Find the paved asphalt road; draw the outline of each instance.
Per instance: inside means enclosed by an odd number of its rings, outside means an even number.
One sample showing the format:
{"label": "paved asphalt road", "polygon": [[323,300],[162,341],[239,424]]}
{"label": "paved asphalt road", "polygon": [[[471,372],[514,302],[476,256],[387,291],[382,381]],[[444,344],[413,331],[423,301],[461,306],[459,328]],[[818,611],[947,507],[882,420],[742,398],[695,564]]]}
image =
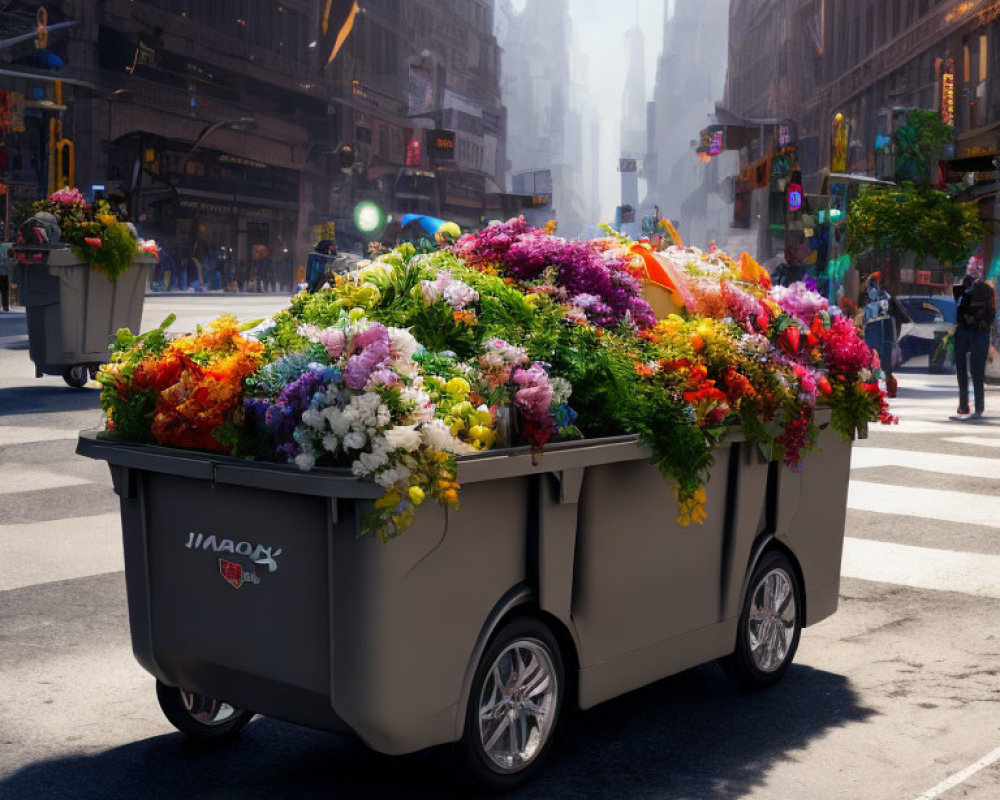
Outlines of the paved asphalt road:
{"label": "paved asphalt road", "polygon": [[[854,450],[840,612],[804,633],[796,662],[781,684],[765,692],[738,692],[714,664],[691,670],[576,716],[541,778],[512,798],[603,798],[823,800],[995,800],[1000,794],[1000,391],[991,389],[986,403],[999,417],[977,425],[947,421],[955,405],[951,378],[906,373],[900,378],[899,427],[874,432]],[[100,425],[96,391],[67,389],[58,378],[35,379],[26,348],[23,314],[0,314],[0,799],[89,798],[447,798],[464,796],[449,787],[436,760],[424,753],[396,760],[372,754],[352,740],[260,718],[235,742],[208,749],[187,743],[160,715],[151,678],[133,661],[129,644],[116,502],[105,465],[74,456],[75,432]],[[265,315],[282,304],[279,297],[185,297],[148,300],[144,328],[180,308],[179,330],[231,308],[245,319]]]}

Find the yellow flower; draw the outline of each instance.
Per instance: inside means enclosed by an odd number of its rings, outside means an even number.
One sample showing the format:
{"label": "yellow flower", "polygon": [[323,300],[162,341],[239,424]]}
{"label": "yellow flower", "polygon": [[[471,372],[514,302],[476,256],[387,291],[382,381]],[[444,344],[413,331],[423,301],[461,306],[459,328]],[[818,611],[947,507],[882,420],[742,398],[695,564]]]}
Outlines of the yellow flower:
{"label": "yellow flower", "polygon": [[470,384],[464,379],[460,377],[456,377],[449,380],[445,385],[445,391],[451,396],[457,399],[468,395],[471,390]]}
{"label": "yellow flower", "polygon": [[411,486],[408,491],[409,497],[412,503],[417,506],[421,505],[425,499],[425,492],[418,486]]}
{"label": "yellow flower", "polygon": [[481,407],[476,409],[472,416],[472,421],[474,425],[489,427],[492,427],[493,421],[492,415],[487,407]]}
{"label": "yellow flower", "polygon": [[489,428],[481,425],[475,425],[469,429],[469,436],[474,440],[480,443],[484,449],[491,447],[496,438],[495,432]]}
{"label": "yellow flower", "polygon": [[97,218],[105,227],[109,227],[116,221],[116,217],[112,214],[98,214]]}

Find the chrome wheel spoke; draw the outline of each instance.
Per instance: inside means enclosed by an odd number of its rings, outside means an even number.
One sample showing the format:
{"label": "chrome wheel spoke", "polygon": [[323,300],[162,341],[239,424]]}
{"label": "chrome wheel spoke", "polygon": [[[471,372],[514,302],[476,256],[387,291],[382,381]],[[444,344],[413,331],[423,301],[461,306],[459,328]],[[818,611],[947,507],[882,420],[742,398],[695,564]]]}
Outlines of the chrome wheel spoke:
{"label": "chrome wheel spoke", "polygon": [[492,750],[496,745],[503,734],[510,726],[510,722],[509,715],[505,713],[500,719],[489,740],[484,743],[484,748],[488,751]]}
{"label": "chrome wheel spoke", "polygon": [[513,772],[522,769],[538,755],[551,733],[558,688],[557,678],[550,653],[539,641],[524,638],[508,645],[495,660],[482,687],[479,700],[479,741],[487,758],[502,771]]}
{"label": "chrome wheel spoke", "polygon": [[781,667],[787,658],[794,635],[797,613],[793,584],[788,574],[783,569],[774,569],[759,580],[752,594],[748,615],[746,633],[750,657],[758,669],[764,672],[771,672]]}

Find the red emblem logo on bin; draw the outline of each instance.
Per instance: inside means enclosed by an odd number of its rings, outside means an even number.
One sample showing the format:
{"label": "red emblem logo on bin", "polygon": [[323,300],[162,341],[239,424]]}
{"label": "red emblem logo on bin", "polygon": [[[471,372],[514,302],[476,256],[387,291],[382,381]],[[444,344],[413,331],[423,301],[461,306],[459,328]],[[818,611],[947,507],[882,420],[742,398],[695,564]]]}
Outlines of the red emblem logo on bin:
{"label": "red emblem logo on bin", "polygon": [[219,560],[220,572],[222,576],[229,584],[238,590],[244,583],[243,567],[241,564],[225,560],[220,558]]}

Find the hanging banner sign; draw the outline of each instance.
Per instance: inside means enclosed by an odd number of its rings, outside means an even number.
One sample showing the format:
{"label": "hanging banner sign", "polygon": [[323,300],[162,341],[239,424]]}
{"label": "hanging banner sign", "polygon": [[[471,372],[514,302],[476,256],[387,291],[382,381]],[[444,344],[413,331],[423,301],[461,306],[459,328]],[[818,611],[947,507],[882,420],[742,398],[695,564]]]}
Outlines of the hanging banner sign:
{"label": "hanging banner sign", "polygon": [[955,106],[954,65],[953,59],[946,59],[942,64],[942,70],[940,78],[940,103],[941,117],[944,122],[949,125],[953,125],[955,118]]}

